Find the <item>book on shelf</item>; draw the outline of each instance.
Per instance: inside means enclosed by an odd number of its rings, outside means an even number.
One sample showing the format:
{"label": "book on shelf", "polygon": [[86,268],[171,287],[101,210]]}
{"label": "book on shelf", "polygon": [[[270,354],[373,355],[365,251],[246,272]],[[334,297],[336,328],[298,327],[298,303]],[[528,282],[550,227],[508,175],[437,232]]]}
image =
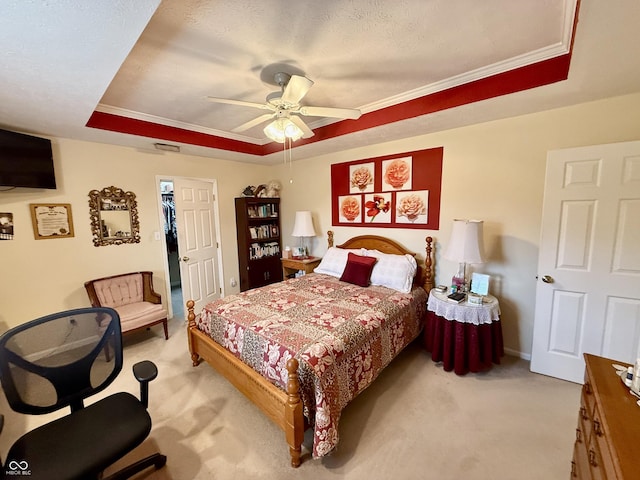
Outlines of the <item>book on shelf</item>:
{"label": "book on shelf", "polygon": [[264,204],[262,205],[252,205],[247,208],[247,213],[250,218],[278,218],[278,213],[276,207],[272,204]]}
{"label": "book on shelf", "polygon": [[265,257],[270,256],[280,255],[280,250],[278,242],[271,242],[269,243],[260,244],[258,243],[252,243],[250,246],[249,257],[251,260],[258,259]]}
{"label": "book on shelf", "polygon": [[262,225],[258,226],[249,227],[249,231],[250,233],[251,239],[266,239],[277,236],[278,228],[270,225]]}

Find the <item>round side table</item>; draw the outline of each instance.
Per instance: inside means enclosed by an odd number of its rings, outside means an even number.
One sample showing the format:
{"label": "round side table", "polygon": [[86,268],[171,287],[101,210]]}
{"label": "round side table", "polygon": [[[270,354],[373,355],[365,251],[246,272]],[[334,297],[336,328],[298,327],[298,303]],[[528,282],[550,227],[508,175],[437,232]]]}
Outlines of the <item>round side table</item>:
{"label": "round side table", "polygon": [[424,330],[424,344],[426,349],[431,352],[432,359],[437,362],[442,361],[444,370],[449,371],[453,370],[457,375],[463,375],[469,372],[477,372],[491,368],[492,364],[499,364],[504,352],[499,302],[495,297],[488,295],[484,297],[482,305],[471,304],[466,301],[459,303],[453,302],[447,298],[448,293],[440,293],[432,290],[428,298],[426,323]]}

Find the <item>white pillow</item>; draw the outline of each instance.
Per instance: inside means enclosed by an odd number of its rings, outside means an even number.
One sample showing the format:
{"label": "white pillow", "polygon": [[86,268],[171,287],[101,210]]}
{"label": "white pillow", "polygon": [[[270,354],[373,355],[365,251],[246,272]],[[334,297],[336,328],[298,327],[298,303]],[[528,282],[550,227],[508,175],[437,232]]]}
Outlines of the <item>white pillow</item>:
{"label": "white pillow", "polygon": [[335,247],[330,247],[323,257],[319,265],[314,270],[315,273],[321,273],[340,278],[342,275],[346,266],[349,252],[359,255],[364,255],[364,249],[342,249]]}
{"label": "white pillow", "polygon": [[417,270],[417,263],[414,257],[409,254],[402,255],[392,254],[386,254],[376,250],[365,250],[365,256],[369,256],[379,258],[374,266],[370,280],[372,285],[386,286],[402,293],[408,293],[411,291],[413,280]]}

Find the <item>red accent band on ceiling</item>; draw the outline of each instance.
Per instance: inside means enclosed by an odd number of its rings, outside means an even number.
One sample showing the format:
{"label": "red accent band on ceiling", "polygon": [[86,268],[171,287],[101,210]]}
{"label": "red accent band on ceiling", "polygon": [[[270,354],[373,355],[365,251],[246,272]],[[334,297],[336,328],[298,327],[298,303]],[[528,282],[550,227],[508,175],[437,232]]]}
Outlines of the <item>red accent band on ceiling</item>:
{"label": "red accent band on ceiling", "polygon": [[[567,79],[571,57],[571,51],[567,54],[434,93],[362,115],[358,120],[345,120],[315,129],[313,137],[296,141],[294,147],[312,143],[443,110],[550,84]],[[259,145],[208,134],[102,112],[94,111],[86,125],[88,127],[170,141],[260,156],[271,154],[282,150],[282,145],[275,142],[263,145]]]}

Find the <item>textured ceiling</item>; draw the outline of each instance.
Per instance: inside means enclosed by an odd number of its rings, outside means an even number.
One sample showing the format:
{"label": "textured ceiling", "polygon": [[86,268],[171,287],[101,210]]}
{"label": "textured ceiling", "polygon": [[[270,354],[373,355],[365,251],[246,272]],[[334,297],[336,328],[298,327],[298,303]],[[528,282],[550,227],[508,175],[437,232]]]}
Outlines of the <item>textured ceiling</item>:
{"label": "textured ceiling", "polygon": [[[339,2],[310,0],[291,2],[248,1],[234,2],[174,1],[161,4],[104,95],[100,104],[218,130],[227,131],[264,112],[243,107],[211,104],[203,99],[208,95],[263,103],[268,93],[279,89],[273,85],[273,74],[280,69],[304,75],[316,82],[303,102],[310,105],[359,108],[367,112],[412,96],[412,92],[456,76],[502,62],[508,62],[536,51],[549,55],[561,53],[564,23],[563,1],[485,1],[427,2],[423,0],[386,2],[374,1]],[[250,135],[262,141],[262,130],[257,128]],[[512,34],[509,42],[504,41],[505,29]],[[455,29],[442,18],[455,19]]]}
{"label": "textured ceiling", "polygon": [[306,76],[316,82],[301,102],[306,105],[362,109],[363,115],[358,121],[302,117],[317,134],[296,149],[296,159],[493,119],[638,91],[640,84],[640,66],[634,51],[639,42],[640,3],[633,0],[582,0],[574,38],[575,0],[432,0],[272,1],[139,0],[132,2],[61,0],[57,2],[12,0],[3,2],[0,18],[0,43],[6,47],[0,53],[0,126],[33,133],[150,148],[155,141],[178,144],[185,153],[261,163],[279,162],[282,148],[264,137],[261,125],[241,133],[230,133],[232,129],[262,114],[265,110],[207,102],[206,95],[261,103],[276,89],[272,75],[280,70]]}

